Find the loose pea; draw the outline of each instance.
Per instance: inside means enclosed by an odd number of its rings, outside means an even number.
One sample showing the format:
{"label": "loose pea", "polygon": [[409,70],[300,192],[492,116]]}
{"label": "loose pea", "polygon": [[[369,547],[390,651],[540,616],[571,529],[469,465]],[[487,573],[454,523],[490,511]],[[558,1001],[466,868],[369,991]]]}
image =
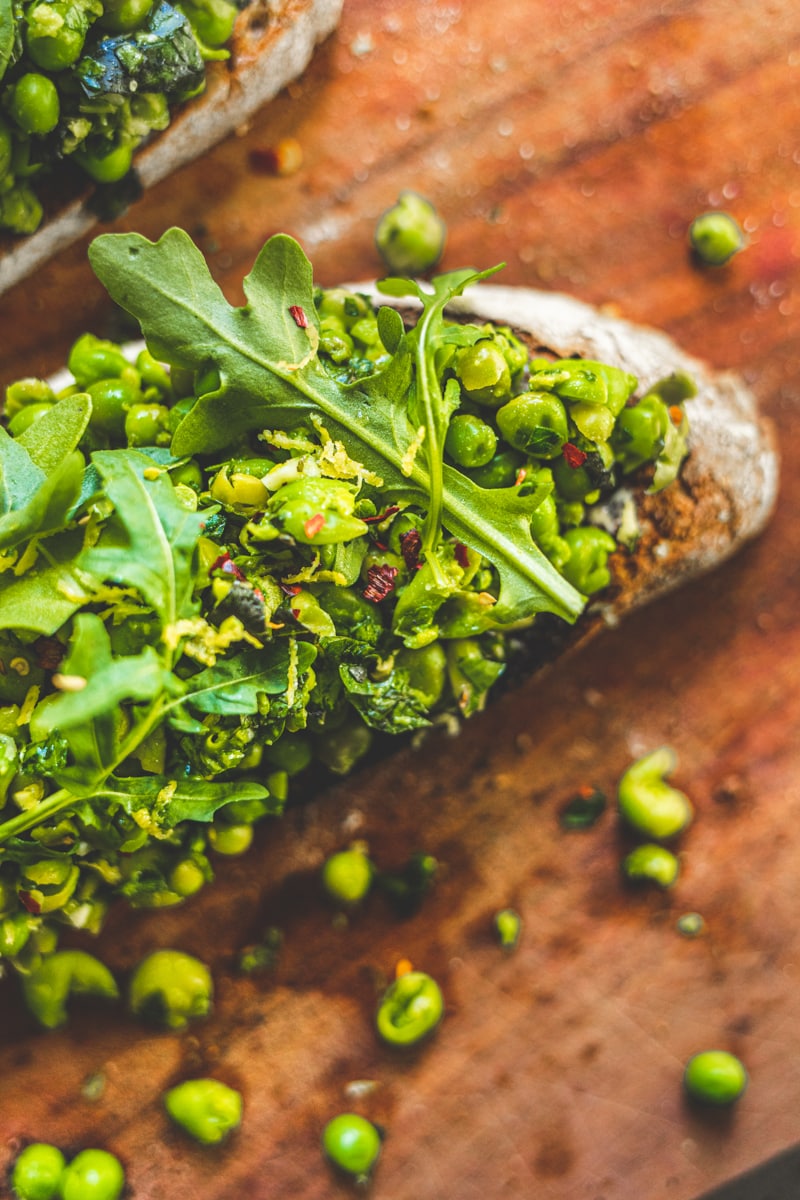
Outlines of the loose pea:
{"label": "loose pea", "polygon": [[684,1084],[687,1091],[693,1098],[715,1105],[728,1105],[739,1099],[745,1090],[748,1082],[748,1074],[742,1062],[730,1052],[722,1050],[708,1050],[694,1055],[687,1064],[684,1075]]}
{"label": "loose pea", "polygon": [[56,86],[49,77],[35,72],[30,72],[20,77],[13,89],[9,103],[9,112],[20,129],[29,134],[43,135],[52,131],[58,123],[60,111],[58,92]]}
{"label": "loose pea", "polygon": [[460,351],[456,359],[456,373],[468,395],[474,402],[496,408],[508,398],[511,387],[511,376],[509,366],[500,348],[488,339]]}
{"label": "loose pea", "polygon": [[128,997],[131,1010],[136,1015],[173,1029],[183,1029],[190,1019],[206,1016],[212,1007],[213,985],[209,968],[197,958],[176,950],[162,949],[149,955],[137,966],[130,980]]}
{"label": "loose pea", "polygon": [[445,451],[457,465],[468,468],[474,468],[486,465],[494,456],[497,445],[497,437],[491,426],[477,416],[470,414],[458,414],[451,420],[445,439]]}
{"label": "loose pea", "polygon": [[510,445],[537,458],[551,459],[560,454],[569,434],[566,410],[560,399],[550,393],[541,391],[525,393],[516,397],[500,408],[497,414],[497,421],[501,434]]}
{"label": "loose pea", "polygon": [[171,1119],[202,1145],[217,1145],[241,1124],[242,1113],[242,1097],[239,1092],[215,1079],[204,1078],[185,1081],[166,1092],[164,1096],[165,1108]]}
{"label": "loose pea", "polygon": [[596,527],[580,527],[567,530],[563,535],[563,539],[569,548],[569,557],[561,568],[563,576],[579,591],[589,596],[608,586],[611,580],[611,574],[608,565],[609,554],[615,550],[616,544],[613,537],[606,531]]}
{"label": "loose pea", "polygon": [[59,950],[43,959],[40,965],[22,980],[24,998],[29,1009],[42,1025],[52,1029],[63,1025],[67,1019],[66,1001],[73,995],[88,995],[114,999],[118,996],[117,985],[110,971],[96,958],[83,951],[75,950]]}
{"label": "loose pea", "polygon": [[61,1200],[119,1200],[125,1185],[125,1177],[122,1165],[114,1155],[102,1149],[87,1149],[80,1152],[67,1166],[61,1178],[60,1185]]}
{"label": "loose pea", "polygon": [[648,843],[635,848],[625,856],[622,867],[624,875],[632,881],[650,881],[665,889],[672,887],[677,880],[680,872],[679,860],[671,851],[659,845]]}
{"label": "loose pea", "polygon": [[357,847],[331,855],[324,863],[322,871],[322,881],[324,889],[332,899],[345,905],[354,905],[364,899],[372,883],[374,868],[365,851]]}
{"label": "loose pea", "polygon": [[381,1137],[377,1128],[366,1118],[354,1113],[344,1113],[332,1118],[325,1127],[322,1137],[323,1150],[330,1161],[341,1170],[350,1175],[365,1179],[376,1164],[381,1150]]}
{"label": "loose pea", "polygon": [[396,204],[381,217],[376,230],[376,246],[388,269],[397,273],[420,274],[433,268],[442,256],[446,235],[446,225],[431,202],[414,192],[406,190],[400,193]]}
{"label": "loose pea", "polygon": [[42,205],[33,191],[27,184],[17,183],[0,195],[0,228],[5,228],[15,233],[26,234],[36,232],[44,215]]}
{"label": "loose pea", "polygon": [[392,1045],[405,1046],[414,1044],[430,1034],[440,1022],[444,1011],[444,1000],[438,984],[430,975],[420,971],[411,971],[398,977],[388,988],[380,1002],[376,1016],[377,1031],[383,1040]]}
{"label": "loose pea", "polygon": [[11,1176],[11,1183],[15,1196],[20,1200],[55,1200],[59,1193],[59,1186],[66,1163],[64,1156],[57,1147],[46,1143],[34,1143],[27,1146],[16,1159]]}
{"label": "loose pea", "polygon": [[693,815],[692,805],[684,793],[668,784],[665,779],[674,769],[676,762],[675,752],[669,747],[664,746],[638,760],[627,769],[619,783],[618,800],[620,814],[631,827],[647,836],[659,839],[669,839],[681,833],[690,823]]}
{"label": "loose pea", "polygon": [[501,946],[506,950],[512,950],[516,948],[521,933],[522,923],[519,915],[514,909],[508,908],[500,911],[495,915],[494,922],[496,933]]}
{"label": "loose pea", "polygon": [[715,266],[722,266],[744,247],[745,241],[744,234],[735,219],[726,212],[705,212],[692,221],[688,234],[690,246],[699,261],[706,265]]}

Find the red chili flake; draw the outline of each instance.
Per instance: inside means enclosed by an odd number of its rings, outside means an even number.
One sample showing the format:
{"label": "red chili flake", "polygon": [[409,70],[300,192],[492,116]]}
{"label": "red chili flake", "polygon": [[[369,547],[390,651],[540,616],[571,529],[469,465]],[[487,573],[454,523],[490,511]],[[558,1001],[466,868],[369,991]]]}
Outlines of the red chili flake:
{"label": "red chili flake", "polygon": [[57,638],[43,636],[35,640],[33,646],[36,656],[37,665],[44,670],[54,671],[58,669],[64,656],[65,648]]}
{"label": "red chili flake", "polygon": [[291,611],[292,615],[296,620],[300,618],[301,610],[298,608],[292,608]]}
{"label": "red chili flake", "polygon": [[304,522],[304,530],[305,534],[309,539],[314,537],[322,530],[326,522],[325,517],[321,512],[316,514]]}
{"label": "red chili flake", "polygon": [[516,476],[514,486],[518,486],[522,484],[527,476],[527,468],[520,468]]}
{"label": "red chili flake", "polygon": [[221,555],[211,564],[210,571],[219,570],[232,576],[239,581],[246,581],[246,577],[244,573],[232,560],[230,554],[226,551]]}
{"label": "red chili flake", "polygon": [[26,910],[34,915],[38,915],[41,911],[40,904],[31,893],[24,891],[20,891],[18,894],[21,901]]}
{"label": "red chili flake", "polygon": [[679,405],[673,405],[669,407],[669,416],[672,422],[676,426],[680,426],[683,420],[684,415],[683,410]]}
{"label": "red chili flake", "polygon": [[465,570],[469,567],[468,549],[466,545],[457,541],[454,552],[456,561],[461,568]]}
{"label": "red chili flake", "polygon": [[566,442],[563,447],[562,453],[567,464],[570,468],[575,469],[581,467],[587,458],[587,454],[572,443]]}
{"label": "red chili flake", "polygon": [[420,532],[416,529],[412,529],[399,537],[402,556],[406,565],[409,570],[415,570],[421,568],[420,555],[422,541]]}
{"label": "red chili flake", "polygon": [[293,305],[288,309],[297,326],[304,329],[308,327],[308,318],[302,306],[297,305]]}
{"label": "red chili flake", "polygon": [[399,510],[399,505],[393,505],[386,508],[383,512],[370,517],[365,517],[361,519],[368,524],[379,523],[398,512]]}
{"label": "red chili flake", "polygon": [[286,595],[291,596],[295,596],[302,590],[300,585],[294,584],[281,583],[280,586]]}
{"label": "red chili flake", "polygon": [[383,600],[394,590],[396,577],[398,573],[398,568],[386,564],[369,567],[367,574],[368,582],[362,593],[367,600],[377,603]]}

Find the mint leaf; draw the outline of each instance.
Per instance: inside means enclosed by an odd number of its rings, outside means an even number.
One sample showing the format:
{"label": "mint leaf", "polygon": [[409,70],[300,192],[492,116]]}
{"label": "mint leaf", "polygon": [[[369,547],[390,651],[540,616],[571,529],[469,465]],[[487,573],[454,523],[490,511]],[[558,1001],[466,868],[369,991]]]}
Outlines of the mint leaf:
{"label": "mint leaf", "polygon": [[[446,298],[457,294],[481,275],[472,271],[455,272],[436,287],[432,300],[415,282],[395,281],[383,286],[394,295],[414,294],[427,306],[415,336],[416,385],[427,434],[439,443],[439,457],[409,453],[418,433],[398,384],[408,378],[411,365],[408,336],[403,338],[387,369],[355,387],[342,386],[327,373],[315,354],[318,333],[310,264],[297,243],[283,234],[269,240],[243,284],[248,303],[243,308],[231,308],[216,286],[199,251],[183,231],[172,229],[155,244],[137,234],[101,235],[90,246],[91,264],[113,298],[139,321],[151,350],[157,357],[206,374],[215,367],[218,385],[199,399],[177,430],[171,448],[176,455],[219,452],[241,434],[265,428],[293,428],[314,413],[354,459],[383,479],[382,498],[419,504],[428,513],[428,549],[434,559],[434,533],[440,526],[486,556],[499,572],[502,588],[495,614],[497,624],[547,610],[573,621],[583,609],[584,598],[565,580],[538,549],[522,516],[532,510],[512,489],[482,490],[451,468],[441,469],[441,442],[448,414],[438,408],[440,392],[430,366]],[[308,328],[299,328],[290,312],[292,307],[304,309]],[[528,602],[523,604],[523,580]]]}

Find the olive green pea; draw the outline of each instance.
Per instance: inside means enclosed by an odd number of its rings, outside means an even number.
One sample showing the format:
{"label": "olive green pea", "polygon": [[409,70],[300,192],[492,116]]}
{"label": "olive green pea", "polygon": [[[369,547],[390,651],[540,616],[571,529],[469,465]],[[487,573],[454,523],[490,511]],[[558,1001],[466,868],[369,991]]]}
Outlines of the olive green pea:
{"label": "olive green pea", "polygon": [[164,1096],[164,1104],[169,1117],[197,1141],[204,1145],[216,1145],[225,1139],[241,1122],[243,1104],[241,1093],[215,1079],[204,1078],[185,1081],[168,1090]]}
{"label": "olive green pea", "polygon": [[252,844],[254,833],[251,824],[233,824],[231,825],[212,825],[209,830],[208,835],[209,844],[212,850],[219,854],[232,857],[240,855],[246,852]]}
{"label": "olive green pea", "polygon": [[205,483],[204,475],[201,467],[195,459],[190,459],[169,470],[170,477],[174,485],[180,485],[191,488],[195,492],[199,493],[203,490]]}
{"label": "olive green pea", "polygon": [[333,731],[319,734],[314,740],[315,757],[331,771],[337,774],[347,774],[359,759],[367,753],[372,741],[372,732],[358,716],[349,717]]}
{"label": "olive green pea", "polygon": [[6,388],[4,412],[8,418],[14,417],[24,406],[43,404],[52,405],[57,400],[52,388],[47,381],[33,377],[29,377],[14,382]]}
{"label": "olive green pea", "polygon": [[59,122],[60,106],[58,92],[55,84],[49,77],[35,72],[31,72],[21,76],[13,88],[8,106],[9,113],[21,130],[27,134],[42,135],[51,132]]}
{"label": "olive green pea", "polygon": [[125,1174],[121,1163],[112,1153],[101,1149],[87,1149],[78,1153],[65,1169],[60,1180],[60,1200],[119,1200],[125,1185]]}
{"label": "olive green pea", "polygon": [[7,122],[0,117],[0,182],[6,176],[11,167],[13,156],[13,137],[11,129]]}
{"label": "olive green pea", "polygon": [[90,419],[90,429],[112,437],[120,437],[124,434],[127,411],[141,399],[141,392],[132,383],[121,378],[100,379],[88,385],[86,389],[92,400],[92,413]]}
{"label": "olive green pea", "polygon": [[623,471],[627,473],[646,462],[653,461],[663,449],[670,421],[669,413],[666,405],[657,394],[649,394],[641,399],[637,404],[624,408],[618,417],[611,439],[611,445]]}
{"label": "olive green pea", "polygon": [[[172,383],[170,374],[165,365],[154,357],[147,347],[139,352],[135,364],[141,378],[142,387],[154,388],[168,397],[172,394]],[[150,4],[151,0],[146,0]]]}
{"label": "olive green pea", "polygon": [[169,410],[165,405],[149,403],[132,403],[125,414],[124,423],[124,432],[127,443],[132,447],[162,445],[168,445],[171,438],[168,428]]}
{"label": "olive green pea", "polygon": [[71,348],[68,358],[68,367],[80,389],[85,389],[89,384],[104,380],[118,378],[129,366],[128,362],[119,346],[109,341],[98,338],[94,335],[87,333],[78,338]]}
{"label": "olive green pea", "polygon": [[337,902],[348,906],[357,904],[364,899],[370,888],[374,873],[374,868],[365,851],[356,847],[330,855],[323,865],[321,877],[323,886],[330,897]]}
{"label": "olive green pea", "polygon": [[170,888],[183,897],[189,897],[200,891],[207,881],[206,874],[198,864],[190,858],[179,862],[172,870],[169,878]]}
{"label": "olive green pea", "polygon": [[96,958],[81,950],[59,950],[45,957],[38,967],[22,979],[23,994],[27,1007],[43,1026],[53,1029],[63,1025],[67,1019],[67,1002],[72,995],[88,995],[111,999],[116,999],[119,993],[115,980],[107,967]]}
{"label": "olive green pea", "polygon": [[29,234],[35,232],[41,223],[43,215],[43,208],[35,193],[27,184],[18,182],[0,194],[0,227],[21,234]]}
{"label": "olive green pea", "polygon": [[568,582],[580,592],[586,595],[591,595],[609,585],[611,580],[611,573],[608,564],[608,557],[616,548],[616,542],[608,532],[592,526],[569,529],[563,533],[563,540],[569,549],[569,556],[560,569]]}
{"label": "olive green pea", "polygon": [[269,763],[275,768],[286,771],[289,776],[296,775],[309,766],[312,760],[312,748],[309,739],[302,734],[285,734],[272,745],[268,747],[266,752]]}
{"label": "olive green pea", "polygon": [[677,836],[690,824],[693,816],[693,808],[688,798],[682,791],[669,785],[664,778],[674,770],[676,763],[675,753],[670,747],[664,746],[643,757],[629,767],[620,780],[618,794],[619,811],[624,820],[637,832],[656,839],[667,839]]}
{"label": "olive green pea", "polygon": [[678,859],[671,851],[660,845],[647,843],[635,848],[625,856],[622,866],[623,873],[630,881],[649,881],[665,889],[672,887],[678,879],[680,872],[680,864]]}
{"label": "olive green pea", "polygon": [[521,934],[522,924],[520,916],[514,909],[507,908],[500,911],[495,915],[494,924],[498,939],[502,948],[509,951],[516,948]]}
{"label": "olive green pea", "polygon": [[382,1039],[391,1045],[404,1046],[415,1044],[433,1032],[444,1014],[444,1000],[438,984],[429,974],[419,971],[411,971],[398,977],[385,992],[380,1002],[376,1015],[377,1030]]}
{"label": "olive green pea", "polygon": [[46,1143],[33,1143],[24,1148],[15,1161],[11,1176],[11,1187],[18,1200],[56,1200],[59,1194],[59,1186],[66,1163],[64,1156],[57,1147]]}
{"label": "olive green pea", "polygon": [[710,266],[721,266],[726,264],[733,256],[744,248],[745,242],[744,234],[735,219],[729,213],[710,211],[702,214],[694,219],[690,225],[688,235],[690,247],[700,262]]}
{"label": "olive green pea", "polygon": [[457,465],[468,468],[485,466],[495,454],[497,445],[497,436],[493,428],[474,414],[458,414],[450,421],[445,440],[445,451]]}
{"label": "olive green pea", "polygon": [[213,981],[208,967],[198,959],[179,950],[161,949],[147,956],[135,969],[129,983],[128,998],[131,1011],[136,1015],[171,1029],[184,1029],[191,1019],[205,1016],[211,1011],[213,996]]}
{"label": "olive green pea", "polygon": [[395,655],[395,669],[407,675],[410,687],[420,693],[425,707],[431,709],[442,696],[447,676],[447,656],[439,641],[435,641],[426,646],[415,648],[402,647]]}
{"label": "olive green pea", "polygon": [[438,262],[443,252],[446,236],[446,225],[431,202],[413,191],[407,190],[401,192],[395,205],[385,212],[379,221],[376,230],[376,246],[388,269],[392,272],[416,275],[432,269]]}
{"label": "olive green pea", "polygon": [[501,435],[513,447],[537,458],[551,459],[560,454],[569,435],[569,431],[566,410],[561,400],[551,393],[539,391],[524,393],[516,397],[499,409],[496,418]]}
{"label": "olive green pea", "polygon": [[746,1089],[748,1081],[748,1074],[742,1062],[733,1054],[724,1050],[707,1050],[694,1055],[687,1063],[684,1074],[684,1086],[691,1097],[710,1104],[724,1106],[732,1103],[739,1099]]}
{"label": "olive green pea", "polygon": [[365,1180],[369,1173],[375,1166],[381,1151],[381,1136],[376,1126],[359,1114],[343,1113],[333,1118],[326,1124],[322,1137],[322,1144],[325,1155],[339,1169],[349,1175],[355,1176],[357,1180]]}
{"label": "olive green pea", "polygon": [[461,350],[456,357],[455,371],[469,397],[474,402],[496,408],[508,398],[511,388],[511,376],[508,364],[502,352],[492,341],[483,340],[468,348]]}

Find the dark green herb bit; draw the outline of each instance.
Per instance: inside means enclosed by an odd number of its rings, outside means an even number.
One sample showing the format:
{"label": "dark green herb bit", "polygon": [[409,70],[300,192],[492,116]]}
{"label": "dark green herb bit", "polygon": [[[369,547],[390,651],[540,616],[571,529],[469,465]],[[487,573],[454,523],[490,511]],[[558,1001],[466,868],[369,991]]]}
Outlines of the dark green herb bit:
{"label": "dark green herb bit", "polygon": [[607,796],[599,789],[588,786],[579,790],[563,807],[559,815],[560,826],[567,830],[582,830],[590,828],[598,821],[605,811],[607,804]]}
{"label": "dark green herb bit", "polygon": [[723,266],[737,253],[742,250],[745,244],[745,237],[737,221],[727,212],[709,211],[694,219],[689,228],[689,243],[696,256],[703,264],[711,266]]}
{"label": "dark green herb bit", "polygon": [[284,939],[282,930],[274,926],[267,928],[263,940],[245,947],[238,956],[238,968],[244,974],[253,974],[274,969],[277,966]]}
{"label": "dark green herb bit", "polygon": [[418,911],[435,880],[440,865],[433,855],[420,852],[412,855],[404,867],[395,872],[378,872],[375,877],[375,883],[387,896],[399,916],[408,917]]}

